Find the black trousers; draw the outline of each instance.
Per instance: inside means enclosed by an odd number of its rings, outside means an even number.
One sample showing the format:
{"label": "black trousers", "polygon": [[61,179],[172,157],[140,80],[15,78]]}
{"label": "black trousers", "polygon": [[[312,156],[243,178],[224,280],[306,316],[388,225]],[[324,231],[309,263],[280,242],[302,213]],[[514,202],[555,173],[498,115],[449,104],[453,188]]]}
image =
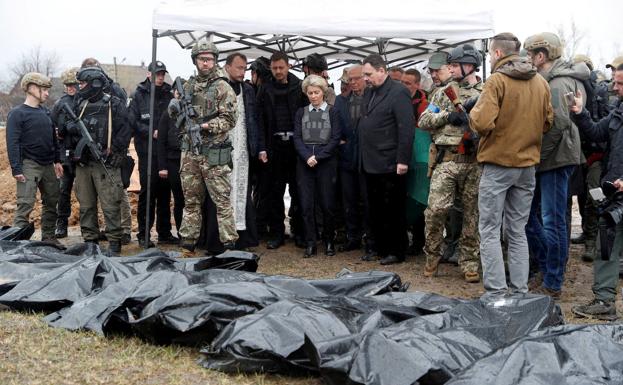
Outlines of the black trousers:
{"label": "black trousers", "polygon": [[183,214],[183,209],[185,205],[183,190],[182,189],[179,171],[180,167],[180,158],[169,158],[167,161],[168,178],[167,178],[174,201],[174,219],[178,233],[181,226]]}
{"label": "black trousers", "polygon": [[269,155],[268,170],[268,179],[270,186],[268,221],[270,235],[274,238],[284,237],[285,231],[285,214],[284,195],[287,184],[291,199],[288,214],[290,218],[290,224],[292,232],[298,235],[302,235],[302,220],[299,196],[296,179],[296,171],[297,157],[292,140],[285,141],[275,140],[272,145]]}
{"label": "black trousers", "polygon": [[60,181],[60,190],[59,199],[57,205],[57,217],[67,219],[71,214],[71,194],[75,178],[74,167],[63,165],[63,175]]}
{"label": "black trousers", "polygon": [[307,165],[306,162],[299,158],[297,162],[297,185],[299,190],[301,210],[304,226],[305,239],[308,245],[315,244],[317,240],[317,228],[315,208],[318,204],[322,212],[323,223],[322,224],[323,233],[322,238],[326,241],[332,241],[335,237],[336,180],[337,170],[337,159],[335,156],[331,158],[319,161],[317,165],[312,168]]}
{"label": "black trousers", "polygon": [[373,174],[365,173],[370,211],[370,222],[375,241],[377,251],[380,257],[385,257],[389,255],[394,255],[400,259],[404,259],[407,242],[405,206],[406,202],[406,175],[398,175],[394,173],[380,174]]}
{"label": "black trousers", "polygon": [[342,192],[342,202],[344,213],[344,218],[347,236],[348,240],[360,240],[364,232],[370,238],[370,217],[368,201],[368,197],[365,178],[363,174],[356,170],[339,169],[339,173]]}
{"label": "black trousers", "polygon": [[262,238],[268,234],[268,227],[270,208],[270,191],[271,185],[268,177],[269,169],[269,165],[263,163],[255,157],[250,160],[250,180],[252,192],[252,199],[256,214],[256,225],[259,237]]}
{"label": "black trousers", "polygon": [[[157,161],[154,156],[152,159],[151,184],[150,193],[150,207],[149,230],[153,226],[156,214],[155,209],[157,209],[157,218],[156,229],[159,236],[169,236],[171,231],[170,208],[170,199],[171,191],[168,180],[159,177]],[[139,176],[141,188],[139,194],[137,214],[138,232],[138,237],[144,238],[146,224],[147,186],[148,156],[145,154],[138,153]]]}

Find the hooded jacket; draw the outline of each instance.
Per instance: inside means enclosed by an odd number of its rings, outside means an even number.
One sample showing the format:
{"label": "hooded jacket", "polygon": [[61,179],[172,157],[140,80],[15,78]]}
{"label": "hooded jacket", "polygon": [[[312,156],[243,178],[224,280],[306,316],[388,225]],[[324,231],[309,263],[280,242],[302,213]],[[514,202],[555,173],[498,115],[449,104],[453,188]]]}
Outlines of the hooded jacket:
{"label": "hooded jacket", "polygon": [[569,108],[564,95],[570,92],[574,93],[579,90],[585,96],[586,92],[583,82],[588,81],[590,77],[590,71],[584,62],[575,63],[567,62],[561,59],[556,59],[549,71],[540,71],[541,75],[548,81],[551,92],[551,101],[554,111],[554,121],[552,127],[543,137],[541,152],[541,162],[538,169],[539,173],[570,165],[578,165],[582,162],[581,143],[578,129],[571,120]]}
{"label": "hooded jacket", "polygon": [[528,167],[537,165],[540,161],[540,156],[543,133],[549,130],[554,119],[550,90],[547,82],[526,59],[513,54],[498,61],[493,69],[493,73],[485,84],[481,95],[477,103],[470,112],[470,128],[480,134],[480,140],[477,158],[479,162],[499,165],[505,167]]}

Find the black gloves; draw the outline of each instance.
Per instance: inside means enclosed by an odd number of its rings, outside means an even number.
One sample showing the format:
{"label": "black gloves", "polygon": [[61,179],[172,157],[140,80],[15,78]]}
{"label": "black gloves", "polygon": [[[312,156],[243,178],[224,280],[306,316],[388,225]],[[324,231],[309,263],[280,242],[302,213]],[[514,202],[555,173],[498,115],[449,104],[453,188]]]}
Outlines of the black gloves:
{"label": "black gloves", "polygon": [[113,152],[108,155],[107,161],[106,163],[112,168],[119,168],[122,166],[125,159],[125,154],[114,152]]}
{"label": "black gloves", "polygon": [[454,111],[449,113],[447,119],[450,124],[456,126],[464,126],[468,124],[469,120],[467,114],[463,112],[458,112]]}

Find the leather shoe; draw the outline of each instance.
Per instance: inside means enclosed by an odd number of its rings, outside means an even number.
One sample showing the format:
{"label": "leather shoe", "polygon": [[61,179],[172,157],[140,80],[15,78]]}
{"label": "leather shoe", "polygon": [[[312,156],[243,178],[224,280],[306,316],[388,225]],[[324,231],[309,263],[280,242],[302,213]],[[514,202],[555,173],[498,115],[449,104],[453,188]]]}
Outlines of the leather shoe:
{"label": "leather shoe", "polygon": [[361,242],[357,240],[351,239],[344,244],[342,245],[337,249],[341,252],[346,252],[354,250],[357,250],[361,248]]}
{"label": "leather shoe", "polygon": [[304,254],[304,258],[309,258],[315,256],[317,253],[317,249],[315,245],[310,245],[306,247]]}
{"label": "leather shoe", "polygon": [[334,241],[329,241],[325,243],[325,255],[330,256],[335,256],[336,252],[335,251],[335,246],[333,242]]}
{"label": "leather shoe", "polygon": [[363,261],[370,262],[379,260],[378,259],[378,255],[377,257],[376,253],[370,252],[372,253],[368,253],[362,256],[361,259]]}
{"label": "leather shoe", "polygon": [[284,245],[284,241],[283,238],[274,238],[276,239],[269,240],[267,243],[267,249],[276,249]]}
{"label": "leather shoe", "polygon": [[394,255],[388,255],[388,256],[381,259],[380,264],[383,265],[387,265],[396,264],[404,262],[404,259],[402,259]]}

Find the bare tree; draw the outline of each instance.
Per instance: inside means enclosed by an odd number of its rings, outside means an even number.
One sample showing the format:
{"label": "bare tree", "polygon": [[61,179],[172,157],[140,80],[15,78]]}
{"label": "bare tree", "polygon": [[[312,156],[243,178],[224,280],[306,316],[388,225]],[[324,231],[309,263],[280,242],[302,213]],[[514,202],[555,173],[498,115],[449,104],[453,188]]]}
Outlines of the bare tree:
{"label": "bare tree", "polygon": [[[570,24],[566,25],[560,24],[557,28],[557,32],[564,46],[564,57],[571,59],[577,54],[584,54],[590,56],[590,46],[586,47],[583,42],[587,35],[586,31],[580,28],[576,23],[574,19],[571,19]],[[585,48],[585,52],[580,52],[581,48]]]}
{"label": "bare tree", "polygon": [[19,61],[12,65],[9,69],[13,76],[13,80],[16,82],[20,80],[25,73],[32,72],[38,72],[50,77],[58,71],[60,59],[59,55],[54,51],[45,51],[38,45],[30,49],[30,51],[23,53]]}

